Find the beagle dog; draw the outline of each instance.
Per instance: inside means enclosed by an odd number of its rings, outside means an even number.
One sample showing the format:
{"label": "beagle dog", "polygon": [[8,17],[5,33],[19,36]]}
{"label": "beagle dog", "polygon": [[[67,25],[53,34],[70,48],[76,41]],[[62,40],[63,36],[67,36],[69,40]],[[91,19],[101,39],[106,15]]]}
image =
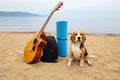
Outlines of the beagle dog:
{"label": "beagle dog", "polygon": [[92,65],[90,61],[89,60],[89,56],[86,49],[84,44],[86,40],[86,37],[84,32],[78,30],[78,31],[73,32],[71,36],[70,37],[71,43],[70,47],[70,51],[69,60],[67,65],[70,66],[71,66],[72,61],[76,59],[79,59],[80,61],[80,65],[82,68],[84,60],[90,67]]}

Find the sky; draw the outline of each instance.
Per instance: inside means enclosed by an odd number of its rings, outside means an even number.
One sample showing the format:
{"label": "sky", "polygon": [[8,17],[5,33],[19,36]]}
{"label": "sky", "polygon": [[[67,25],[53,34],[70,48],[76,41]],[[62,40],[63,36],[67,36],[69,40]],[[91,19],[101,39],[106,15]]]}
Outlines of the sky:
{"label": "sky", "polygon": [[86,11],[92,11],[90,12],[95,11],[95,12],[98,11],[110,11],[114,12],[113,11],[117,12],[118,10],[120,13],[120,0],[0,0],[0,10],[3,11],[21,11],[32,12],[36,13],[47,14],[59,1],[63,1],[64,5],[62,10],[64,10],[66,12],[75,12],[73,11],[77,12]]}
{"label": "sky", "polygon": [[[70,26],[80,26],[75,29],[77,29],[82,28],[83,30],[88,31],[86,28],[87,26],[89,29],[93,29],[97,31],[106,32],[110,33],[108,32],[119,33],[120,35],[120,0],[0,0],[0,11],[15,11],[30,12],[39,14],[44,15],[48,15],[58,2],[61,1],[65,4],[62,6],[57,14],[53,15],[59,19],[57,20],[65,20],[69,21]],[[104,29],[105,27],[105,31]]]}

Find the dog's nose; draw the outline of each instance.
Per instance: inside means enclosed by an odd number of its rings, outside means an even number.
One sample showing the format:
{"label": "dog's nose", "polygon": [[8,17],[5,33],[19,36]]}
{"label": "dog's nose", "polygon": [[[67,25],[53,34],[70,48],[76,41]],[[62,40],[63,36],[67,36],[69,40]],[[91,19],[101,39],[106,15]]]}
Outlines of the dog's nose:
{"label": "dog's nose", "polygon": [[80,37],[78,37],[78,40],[80,40]]}

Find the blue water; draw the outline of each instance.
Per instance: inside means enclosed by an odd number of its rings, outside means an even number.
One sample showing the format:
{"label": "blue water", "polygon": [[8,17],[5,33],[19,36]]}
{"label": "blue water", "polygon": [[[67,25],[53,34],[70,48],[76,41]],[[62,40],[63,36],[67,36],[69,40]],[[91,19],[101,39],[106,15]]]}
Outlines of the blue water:
{"label": "blue water", "polygon": [[28,32],[35,31],[39,31],[44,23],[46,18],[44,17],[0,17],[0,31],[5,32],[3,31],[10,32],[12,31],[13,32]]}
{"label": "blue water", "polygon": [[[80,19],[74,18],[66,18],[65,21],[68,21],[68,32],[74,32],[72,31],[77,30],[79,29],[85,31],[87,33],[103,33],[116,34],[120,34],[120,25],[119,20],[116,20],[114,23],[113,20],[106,19],[106,21],[104,18],[104,20],[101,18],[102,19],[98,18],[100,19],[92,18],[83,18],[81,17]],[[24,32],[39,31],[43,25],[47,18],[48,17],[0,17],[0,32]],[[62,20],[61,18],[57,18],[53,17],[53,19],[52,17],[45,29],[45,33],[46,32],[56,33],[56,22]]]}

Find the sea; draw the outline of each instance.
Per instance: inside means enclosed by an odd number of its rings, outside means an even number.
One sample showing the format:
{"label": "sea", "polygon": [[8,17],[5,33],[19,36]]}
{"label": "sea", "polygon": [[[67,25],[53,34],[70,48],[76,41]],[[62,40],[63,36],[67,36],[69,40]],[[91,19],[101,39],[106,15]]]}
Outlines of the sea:
{"label": "sea", "polygon": [[[68,33],[70,33],[76,30],[78,30],[78,29],[83,31],[87,33],[91,33],[96,34],[96,33],[100,34],[98,33],[107,34],[120,34],[120,23],[116,23],[118,24],[111,22],[113,21],[109,22],[110,21],[104,22],[106,21],[100,22],[103,20],[99,21],[101,20],[91,20],[79,19],[81,20],[77,19],[74,19],[70,18],[62,20],[63,19],[57,19],[56,17],[52,17],[54,18],[51,18],[46,27],[44,31],[47,32],[52,33],[56,33],[56,22],[61,21],[67,21],[68,23]],[[0,32],[31,32],[40,31],[40,30],[45,22],[47,18],[48,17],[0,17]]]}

